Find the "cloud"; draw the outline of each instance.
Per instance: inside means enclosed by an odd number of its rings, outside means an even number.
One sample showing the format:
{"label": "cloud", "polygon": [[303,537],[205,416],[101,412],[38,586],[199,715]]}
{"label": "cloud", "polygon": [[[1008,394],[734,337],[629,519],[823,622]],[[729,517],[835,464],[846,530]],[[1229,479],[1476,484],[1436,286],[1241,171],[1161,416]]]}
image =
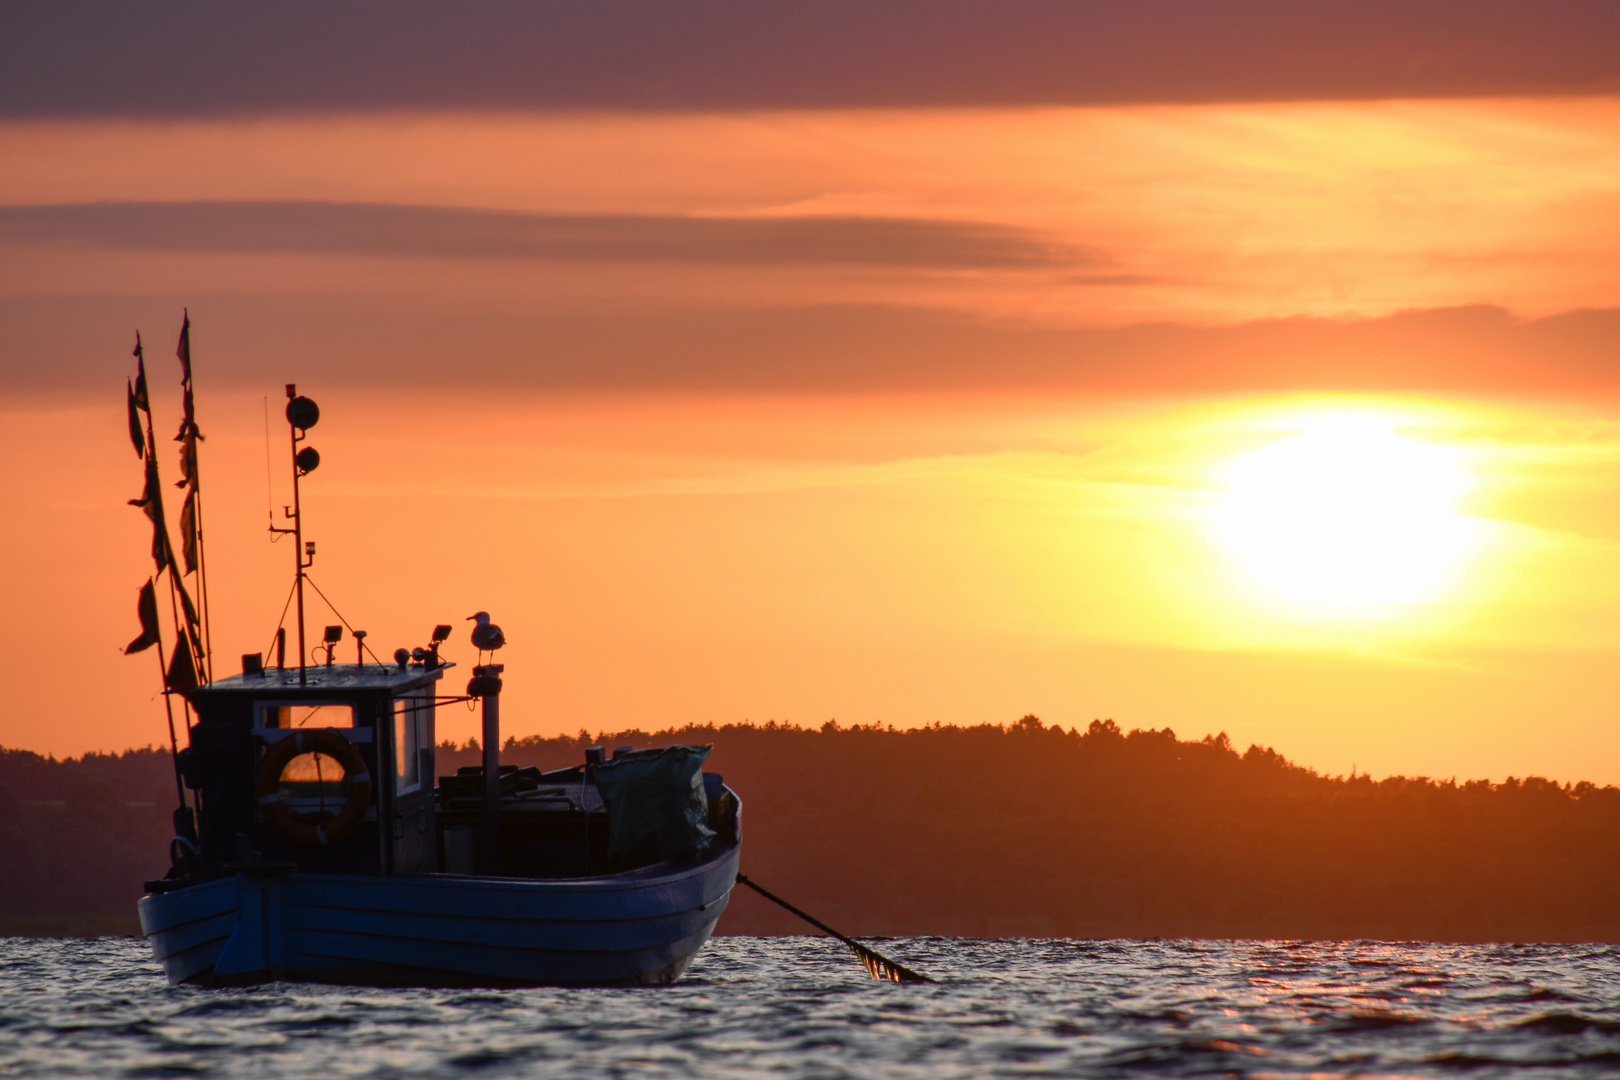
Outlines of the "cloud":
{"label": "cloud", "polygon": [[1612,343],[1620,338],[1620,309],[1583,311],[1526,321],[1493,307],[1441,309],[1361,321],[1297,318],[1208,327],[1172,324],[1063,328],[898,306],[628,309],[612,313],[480,311],[476,316],[408,301],[361,306],[337,296],[193,295],[167,297],[75,296],[0,299],[0,385],[13,390],[108,394],[120,390],[135,329],[160,342],[177,330],[182,303],[190,305],[199,365],[212,386],[264,387],[291,381],[509,392],[676,393],[872,393],[962,391],[1179,395],[1241,392],[1344,391],[1579,396],[1620,390]]}
{"label": "cloud", "polygon": [[319,202],[124,202],[37,206],[0,206],[0,242],[63,242],[108,249],[447,257],[684,262],[772,265],[822,264],[945,269],[1005,269],[1089,265],[1107,261],[1098,253],[1048,241],[1036,232],[988,223],[865,217],[721,218],[644,215],[549,215],[441,207]]}
{"label": "cloud", "polygon": [[812,4],[762,4],[749,0],[687,0],[681,3],[475,0],[451,5],[412,0],[331,3],[293,0],[271,6],[189,2],[159,5],[71,2],[10,6],[0,36],[0,116],[191,116],[333,110],[464,109],[568,109],[697,110],[1350,99],[1590,92],[1620,88],[1620,8],[1607,0],[1140,0],[1129,4],[1091,0],[820,0]]}

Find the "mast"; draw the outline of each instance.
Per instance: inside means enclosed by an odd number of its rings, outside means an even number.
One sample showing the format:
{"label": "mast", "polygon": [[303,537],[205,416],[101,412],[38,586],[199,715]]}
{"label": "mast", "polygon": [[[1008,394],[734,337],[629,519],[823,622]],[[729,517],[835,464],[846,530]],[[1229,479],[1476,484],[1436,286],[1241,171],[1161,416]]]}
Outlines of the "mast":
{"label": "mast", "polygon": [[286,414],[289,423],[292,458],[294,504],[290,507],[284,506],[284,515],[293,521],[292,529],[270,526],[271,533],[291,533],[295,538],[295,587],[297,612],[300,686],[307,685],[307,657],[305,633],[304,573],[313,563],[315,545],[312,540],[306,544],[302,536],[300,478],[317,468],[321,459],[314,447],[299,449],[299,445],[307,436],[307,430],[319,420],[319,408],[313,400],[297,395],[296,384],[286,384],[287,403]]}
{"label": "mast", "polygon": [[[299,672],[300,686],[305,685],[307,659],[305,633],[304,591],[303,587],[305,567],[301,529],[300,472],[297,465],[299,434],[297,427],[289,422],[293,464],[293,513],[295,544],[296,598],[299,656]],[[289,421],[292,400],[296,400],[296,388],[294,384],[287,384],[286,389],[289,400]]]}

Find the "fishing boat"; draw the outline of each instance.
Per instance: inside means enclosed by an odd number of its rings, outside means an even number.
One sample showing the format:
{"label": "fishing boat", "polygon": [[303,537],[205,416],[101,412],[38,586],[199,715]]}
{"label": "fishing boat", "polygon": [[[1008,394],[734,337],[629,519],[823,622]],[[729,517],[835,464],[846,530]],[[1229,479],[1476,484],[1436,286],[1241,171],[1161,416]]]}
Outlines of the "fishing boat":
{"label": "fishing boat", "polygon": [[[139,504],[154,522],[154,573],[138,601],[142,632],[128,652],[158,645],[180,799],[167,874],[146,882],[138,907],[142,928],[170,982],[222,986],[280,980],[375,986],[607,986],[667,984],[678,977],[710,936],[738,877],[741,802],[719,775],[701,771],[707,747],[589,748],[574,766],[546,771],[500,763],[500,708],[505,664],[479,663],[462,693],[446,693],[448,623],[435,626],[427,642],[382,661],[342,618],[306,652],[303,596],[315,544],[305,543],[298,483],[319,465],[319,455],[303,442],[320,413],[314,402],[287,386],[294,502],[270,528],[294,539],[297,662],[286,660],[287,631],[277,627],[274,663],[249,653],[236,673],[214,677],[208,627],[187,318],[181,339],[185,416],[179,437],[187,498],[178,557],[164,522],[142,351],[137,340],[138,379],[130,388],[130,435],[147,465],[147,490]],[[436,775],[436,708],[468,700],[482,707],[482,764]],[[156,599],[166,584],[175,628],[173,660],[166,665]],[[502,636],[484,617],[473,636],[481,652]],[[338,658],[347,630],[354,662]],[[176,706],[184,722],[184,748],[173,718]]]}

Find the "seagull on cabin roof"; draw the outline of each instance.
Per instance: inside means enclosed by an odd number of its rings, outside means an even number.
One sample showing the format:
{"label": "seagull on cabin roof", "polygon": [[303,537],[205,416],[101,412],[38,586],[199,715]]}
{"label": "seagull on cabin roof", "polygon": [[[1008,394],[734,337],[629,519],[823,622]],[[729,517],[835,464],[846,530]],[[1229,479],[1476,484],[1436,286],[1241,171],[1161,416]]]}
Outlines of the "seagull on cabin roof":
{"label": "seagull on cabin roof", "polygon": [[499,626],[490,622],[490,615],[486,612],[480,611],[466,618],[470,621],[477,621],[471,633],[471,641],[479,651],[479,662],[482,663],[482,653],[486,651],[492,652],[504,646],[505,642],[504,634]]}

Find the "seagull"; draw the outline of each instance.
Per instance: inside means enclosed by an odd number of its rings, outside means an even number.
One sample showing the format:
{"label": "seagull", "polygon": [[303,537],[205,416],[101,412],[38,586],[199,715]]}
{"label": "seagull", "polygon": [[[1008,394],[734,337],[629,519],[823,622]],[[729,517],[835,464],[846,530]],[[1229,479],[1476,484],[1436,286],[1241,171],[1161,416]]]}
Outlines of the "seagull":
{"label": "seagull", "polygon": [[499,626],[491,623],[488,612],[480,611],[466,618],[470,621],[476,621],[476,625],[471,634],[471,641],[479,651],[479,661],[482,665],[483,652],[488,651],[492,653],[505,645],[504,634]]}

